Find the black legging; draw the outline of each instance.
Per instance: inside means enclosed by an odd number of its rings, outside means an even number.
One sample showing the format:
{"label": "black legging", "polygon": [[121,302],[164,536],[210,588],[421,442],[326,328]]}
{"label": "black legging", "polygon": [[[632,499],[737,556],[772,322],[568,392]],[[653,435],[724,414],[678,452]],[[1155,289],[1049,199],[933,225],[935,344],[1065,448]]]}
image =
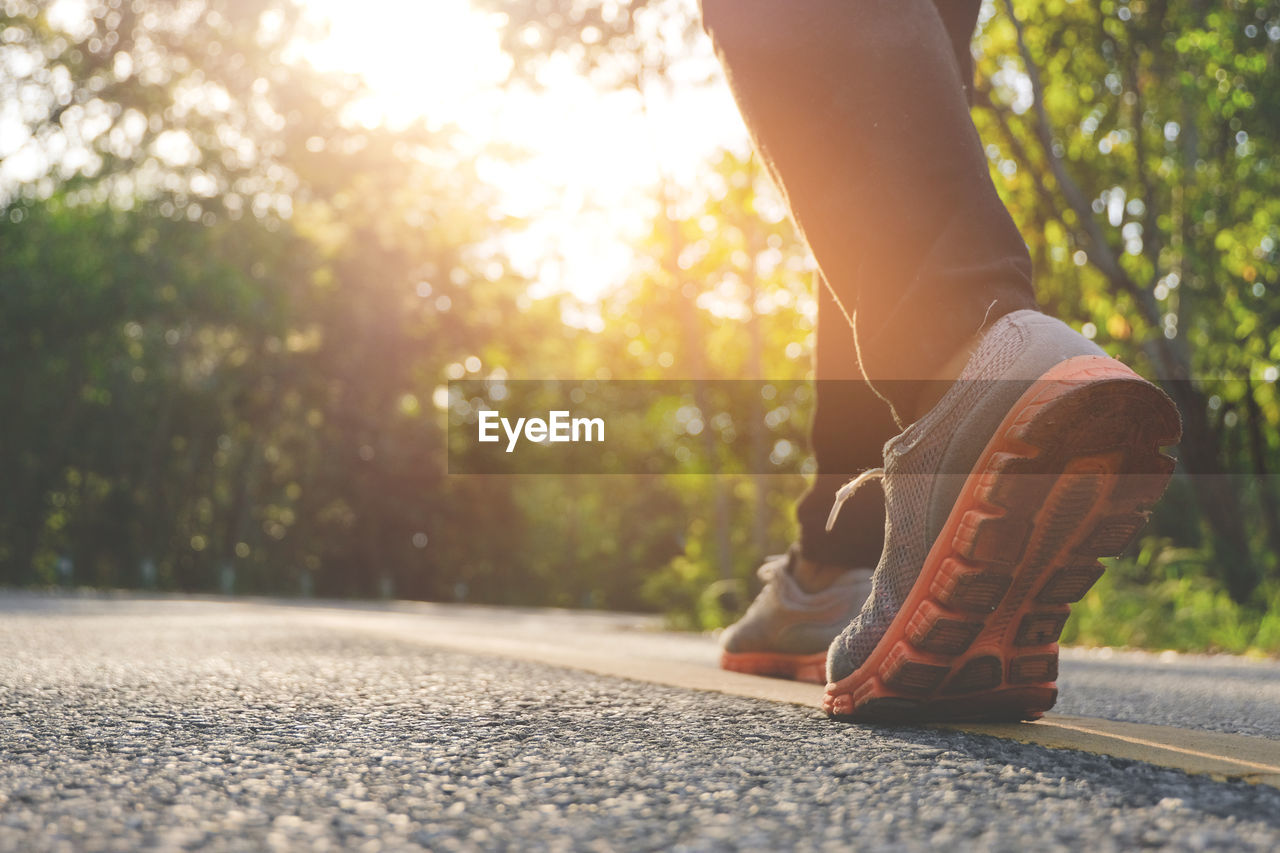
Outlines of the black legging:
{"label": "black legging", "polygon": [[910,380],[929,378],[982,327],[1008,312],[1035,306],[1028,250],[991,182],[983,148],[969,115],[967,91],[973,72],[969,44],[982,0],[702,0],[703,26],[711,36],[756,147],[785,198],[829,286],[820,289],[816,361],[817,405],[812,431],[819,477],[797,507],[803,555],[823,563],[874,566],[881,547],[882,510],[875,490],[862,490],[844,510],[834,531],[823,530],[835,488],[853,473],[880,464],[882,444],[899,430],[876,391],[893,405],[901,420],[911,418],[917,387]]}

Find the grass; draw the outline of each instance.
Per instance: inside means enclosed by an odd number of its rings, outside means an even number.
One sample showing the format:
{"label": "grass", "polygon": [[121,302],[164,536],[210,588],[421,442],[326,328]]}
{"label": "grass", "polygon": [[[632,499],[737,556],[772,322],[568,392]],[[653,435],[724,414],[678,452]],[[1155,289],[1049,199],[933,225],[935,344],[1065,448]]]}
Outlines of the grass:
{"label": "grass", "polygon": [[1179,555],[1175,552],[1173,560],[1165,558],[1165,571],[1154,574],[1138,560],[1115,560],[1095,587],[1075,606],[1061,638],[1064,644],[1198,652],[1220,652],[1258,656],[1280,656],[1280,586],[1274,582],[1263,585],[1247,605],[1239,605],[1200,571],[1182,572],[1183,567],[1173,565]]}

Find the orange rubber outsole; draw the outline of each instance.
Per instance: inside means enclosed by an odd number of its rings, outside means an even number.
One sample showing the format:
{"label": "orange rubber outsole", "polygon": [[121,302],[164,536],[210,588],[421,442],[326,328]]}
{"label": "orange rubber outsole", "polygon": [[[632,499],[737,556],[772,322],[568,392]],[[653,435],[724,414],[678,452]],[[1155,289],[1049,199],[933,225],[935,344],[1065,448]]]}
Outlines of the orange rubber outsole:
{"label": "orange rubber outsole", "polygon": [[723,652],[720,664],[722,669],[755,675],[788,679],[817,684],[826,684],[826,652],[803,655],[761,652],[737,653]]}
{"label": "orange rubber outsole", "polygon": [[1119,555],[1140,531],[1169,481],[1175,462],[1160,449],[1180,439],[1180,418],[1167,395],[1114,359],[1084,355],[1064,361],[1039,378],[1013,406],[975,464],[906,601],[869,657],[854,673],[826,687],[821,707],[832,717],[871,721],[980,720],[1036,720],[1057,701],[1058,639],[1073,603],[1078,601],[1105,571],[1098,557]]}

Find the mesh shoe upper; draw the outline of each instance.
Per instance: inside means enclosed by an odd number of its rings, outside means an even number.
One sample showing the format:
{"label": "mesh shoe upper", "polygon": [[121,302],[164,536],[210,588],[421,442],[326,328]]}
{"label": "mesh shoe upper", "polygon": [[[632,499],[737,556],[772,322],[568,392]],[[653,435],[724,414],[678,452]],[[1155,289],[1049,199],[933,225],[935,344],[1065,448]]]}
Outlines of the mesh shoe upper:
{"label": "mesh shoe upper", "polygon": [[757,572],[765,585],[744,616],[724,631],[720,642],[725,652],[733,653],[817,654],[826,651],[832,640],[860,609],[870,590],[871,569],[851,569],[843,573],[831,587],[816,593],[808,593],[799,586],[791,571],[794,560],[799,558],[794,546],[789,553],[769,558]]}
{"label": "mesh shoe upper", "polygon": [[1077,355],[1105,355],[1100,349],[1061,322],[1035,311],[1023,310],[1001,317],[984,335],[959,378],[931,411],[885,446],[883,483],[886,509],[884,549],[871,583],[871,592],[860,612],[830,646],[827,665],[829,681],[836,681],[854,672],[876,647],[909,594],[930,549],[960,493],[967,475],[999,424],[1025,390],[1053,365]]}

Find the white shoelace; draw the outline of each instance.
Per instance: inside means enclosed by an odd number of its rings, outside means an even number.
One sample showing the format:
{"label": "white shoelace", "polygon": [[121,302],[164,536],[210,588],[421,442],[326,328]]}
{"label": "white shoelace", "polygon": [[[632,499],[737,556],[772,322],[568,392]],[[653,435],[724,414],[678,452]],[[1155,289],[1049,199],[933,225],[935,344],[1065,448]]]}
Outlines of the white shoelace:
{"label": "white shoelace", "polygon": [[883,480],[885,473],[884,468],[880,467],[866,470],[839,488],[836,493],[833,505],[826,523],[826,530],[831,531],[835,524],[843,504],[857,492],[863,485],[871,480]]}

